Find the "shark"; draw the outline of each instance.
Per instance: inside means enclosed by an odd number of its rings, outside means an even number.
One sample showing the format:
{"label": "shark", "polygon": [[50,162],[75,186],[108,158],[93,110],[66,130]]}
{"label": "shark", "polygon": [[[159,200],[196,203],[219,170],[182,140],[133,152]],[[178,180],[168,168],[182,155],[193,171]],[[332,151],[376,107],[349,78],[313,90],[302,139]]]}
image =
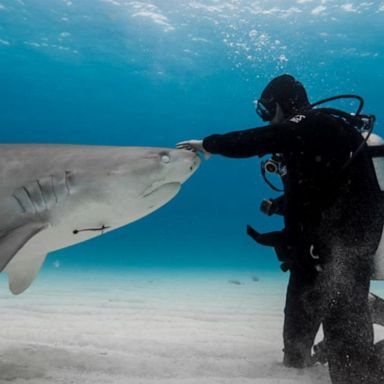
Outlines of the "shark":
{"label": "shark", "polygon": [[151,147],[129,147],[56,144],[0,144],[0,271],[8,274],[9,290],[16,295],[22,293],[31,285],[44,262],[48,253],[60,249],[85,241],[133,222],[155,211],[175,197],[182,185],[200,166],[200,158],[196,153],[187,150]]}

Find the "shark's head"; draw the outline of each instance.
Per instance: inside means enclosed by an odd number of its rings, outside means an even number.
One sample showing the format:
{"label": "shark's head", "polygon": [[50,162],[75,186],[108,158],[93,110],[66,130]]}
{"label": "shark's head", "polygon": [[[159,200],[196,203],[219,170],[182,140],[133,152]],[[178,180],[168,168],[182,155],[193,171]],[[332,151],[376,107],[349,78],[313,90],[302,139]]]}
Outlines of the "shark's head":
{"label": "shark's head", "polygon": [[[32,146],[29,157],[24,159],[27,168],[31,163],[31,168],[25,171],[25,180],[20,183],[22,187],[12,187],[9,209],[20,213],[37,214],[54,226],[65,219],[79,224],[85,217],[94,227],[99,222],[108,222],[111,228],[131,222],[150,213],[163,205],[175,196],[184,182],[195,172],[200,163],[200,157],[195,153],[189,150],[151,147],[114,147],[70,146]],[[15,218],[13,214],[9,214],[10,220]],[[34,162],[30,159],[39,160]]]}
{"label": "shark's head", "polygon": [[178,190],[182,184],[193,174],[200,164],[200,158],[194,153],[190,151],[175,149],[163,149],[155,150],[151,149],[148,153],[144,155],[140,165],[134,169],[138,182],[143,187],[141,197],[145,199],[153,194],[157,193],[161,190]]}
{"label": "shark's head", "polygon": [[156,184],[162,185],[170,183],[177,183],[182,184],[193,174],[200,164],[200,158],[192,151],[176,149],[161,149],[154,151],[152,148],[149,153],[144,158],[150,162],[148,163],[143,163],[145,168],[146,177],[150,176],[154,180]]}
{"label": "shark's head", "polygon": [[[108,194],[111,193],[110,198],[114,200],[112,203],[115,207],[117,203],[124,209],[131,212],[136,211],[138,216],[143,216],[143,213],[147,214],[160,207],[174,197],[180,189],[181,184],[185,182],[196,170],[200,163],[200,157],[195,153],[187,150],[163,148],[138,148],[136,153],[135,148],[130,148],[129,153],[118,156],[116,166],[110,174],[110,182],[108,188]],[[130,205],[134,202],[135,208]]]}

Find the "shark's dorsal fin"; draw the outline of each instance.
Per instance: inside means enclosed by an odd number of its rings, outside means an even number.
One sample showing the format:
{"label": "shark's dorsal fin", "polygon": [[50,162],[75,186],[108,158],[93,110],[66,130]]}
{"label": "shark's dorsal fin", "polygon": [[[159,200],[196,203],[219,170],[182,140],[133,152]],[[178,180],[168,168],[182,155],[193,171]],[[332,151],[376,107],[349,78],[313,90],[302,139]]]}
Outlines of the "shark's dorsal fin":
{"label": "shark's dorsal fin", "polygon": [[46,255],[38,255],[38,256],[31,257],[22,262],[9,263],[5,270],[8,274],[9,288],[12,293],[16,295],[21,293],[25,291],[31,284],[35,278],[45,260]]}

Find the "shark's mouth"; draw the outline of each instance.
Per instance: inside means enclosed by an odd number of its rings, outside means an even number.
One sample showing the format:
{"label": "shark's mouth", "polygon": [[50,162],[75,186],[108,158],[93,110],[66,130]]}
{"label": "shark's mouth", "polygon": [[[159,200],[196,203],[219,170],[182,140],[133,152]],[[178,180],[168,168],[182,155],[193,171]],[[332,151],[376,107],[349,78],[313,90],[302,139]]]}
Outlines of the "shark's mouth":
{"label": "shark's mouth", "polygon": [[163,184],[156,186],[153,185],[149,188],[143,193],[142,198],[146,199],[146,198],[158,196],[161,201],[164,197],[168,197],[171,198],[176,195],[179,190],[181,187],[181,183],[179,182],[171,182],[169,183]]}

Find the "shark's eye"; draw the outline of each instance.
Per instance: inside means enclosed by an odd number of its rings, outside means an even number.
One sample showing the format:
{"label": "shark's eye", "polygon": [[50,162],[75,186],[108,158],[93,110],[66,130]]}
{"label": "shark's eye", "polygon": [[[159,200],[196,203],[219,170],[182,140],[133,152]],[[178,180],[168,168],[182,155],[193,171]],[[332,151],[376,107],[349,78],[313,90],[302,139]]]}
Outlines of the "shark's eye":
{"label": "shark's eye", "polygon": [[166,164],[170,162],[170,157],[167,155],[162,155],[161,157],[161,161]]}

